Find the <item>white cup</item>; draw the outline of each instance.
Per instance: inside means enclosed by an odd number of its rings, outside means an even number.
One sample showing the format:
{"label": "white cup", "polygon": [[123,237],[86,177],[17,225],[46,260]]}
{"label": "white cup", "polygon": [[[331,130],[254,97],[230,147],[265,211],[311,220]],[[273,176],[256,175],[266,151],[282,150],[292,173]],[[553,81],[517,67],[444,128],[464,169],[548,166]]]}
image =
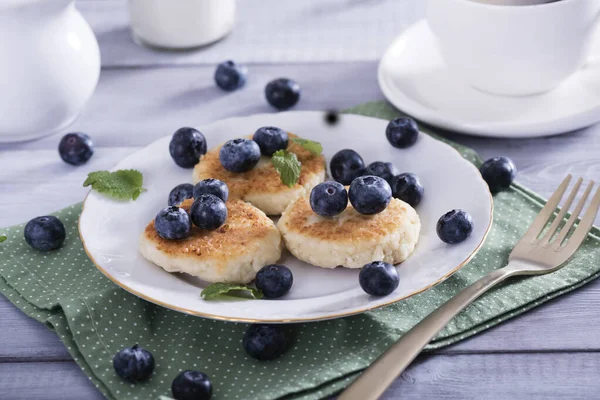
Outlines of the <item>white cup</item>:
{"label": "white cup", "polygon": [[184,49],[193,48],[209,44],[222,38],[232,31],[236,14],[236,0],[129,0],[129,5],[131,26],[134,37],[138,42],[155,47],[170,49]]}
{"label": "white cup", "polygon": [[551,90],[579,69],[585,61],[591,36],[600,17],[600,0],[561,0],[545,4],[522,6],[490,5],[469,0],[428,0],[427,20],[438,41],[442,57],[452,72],[474,87],[493,94],[518,96],[536,94]]}

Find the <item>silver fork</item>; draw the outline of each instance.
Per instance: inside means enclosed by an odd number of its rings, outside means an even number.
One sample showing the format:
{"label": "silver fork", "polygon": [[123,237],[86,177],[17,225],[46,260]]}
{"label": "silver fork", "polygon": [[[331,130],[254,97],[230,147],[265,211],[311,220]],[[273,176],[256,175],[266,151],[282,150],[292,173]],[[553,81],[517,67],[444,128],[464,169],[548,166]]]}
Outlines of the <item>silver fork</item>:
{"label": "silver fork", "polygon": [[368,368],[362,373],[360,377],[339,396],[338,400],[374,400],[379,398],[393,381],[402,373],[421,351],[456,315],[488,290],[510,277],[521,275],[538,275],[550,273],[561,268],[580,246],[592,227],[600,206],[600,187],[596,192],[584,215],[570,237],[566,238],[583,208],[594,186],[594,182],[590,182],[570,217],[562,228],[558,229],[581,186],[582,178],[578,179],[565,203],[548,229],[544,230],[560,202],[571,180],[571,175],[567,175],[510,254],[508,265],[490,273],[468,287],[432,313],[415,326],[393,345]]}

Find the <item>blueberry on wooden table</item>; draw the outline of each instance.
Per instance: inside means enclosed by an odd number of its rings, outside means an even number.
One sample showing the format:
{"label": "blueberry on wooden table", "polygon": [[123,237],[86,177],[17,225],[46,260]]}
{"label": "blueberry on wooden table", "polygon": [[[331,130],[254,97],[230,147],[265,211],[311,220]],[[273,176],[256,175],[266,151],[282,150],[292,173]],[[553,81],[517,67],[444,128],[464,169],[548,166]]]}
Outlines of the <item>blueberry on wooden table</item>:
{"label": "blueberry on wooden table", "polygon": [[253,140],[242,138],[227,141],[221,148],[219,153],[219,157],[221,165],[230,172],[239,173],[248,171],[255,167],[259,161],[261,156],[260,146]]}
{"label": "blueberry on wooden table", "polygon": [[415,174],[409,173],[404,173],[393,177],[390,185],[392,189],[392,193],[393,197],[401,200],[407,203],[413,207],[416,207],[420,202],[423,196],[424,189],[419,179]]}
{"label": "blueberry on wooden table", "polygon": [[29,221],[26,225],[24,231],[24,237],[27,243],[33,248],[40,251],[47,251],[54,250],[61,247],[66,237],[66,231],[62,222],[56,216],[40,216]]}
{"label": "blueberry on wooden table", "polygon": [[386,129],[386,136],[389,142],[393,147],[400,148],[408,148],[415,144],[418,138],[419,132],[418,125],[413,119],[406,117],[399,117],[389,122],[389,123]]}
{"label": "blueberry on wooden table", "polygon": [[224,224],[227,218],[228,214],[227,208],[225,202],[217,196],[210,194],[203,194],[194,200],[190,210],[191,219],[194,225],[201,229],[210,230],[216,230]]}
{"label": "blueberry on wooden table", "polygon": [[168,206],[176,206],[180,204],[185,200],[193,197],[194,185],[187,183],[178,185],[173,188],[169,194],[168,199]]}
{"label": "blueberry on wooden table", "polygon": [[374,296],[385,296],[393,292],[399,286],[399,276],[395,267],[388,263],[380,261],[375,261],[363,266],[359,274],[359,283],[362,289],[367,293]]}
{"label": "blueberry on wooden table", "polygon": [[443,242],[450,244],[456,244],[464,241],[470,236],[473,230],[473,223],[472,218],[465,210],[455,209],[443,215],[437,222],[436,230],[439,237]]}
{"label": "blueberry on wooden table", "polygon": [[175,400],[209,400],[212,395],[212,384],[209,376],[201,372],[192,370],[186,370],[179,373],[172,383],[171,387],[172,395]]}
{"label": "blueberry on wooden table", "polygon": [[481,175],[488,185],[492,193],[496,193],[506,189],[511,185],[515,178],[517,171],[516,167],[512,160],[506,157],[494,157],[486,161],[481,165],[480,170]]}
{"label": "blueberry on wooden table", "polygon": [[357,212],[367,215],[371,215],[379,213],[386,209],[392,197],[392,192],[389,184],[383,178],[376,176],[362,176],[355,179],[351,184],[348,193],[350,202]]}
{"label": "blueberry on wooden table", "polygon": [[261,268],[256,275],[255,282],[257,288],[262,291],[264,297],[270,299],[282,297],[289,292],[293,284],[293,275],[290,269],[283,265],[275,264],[268,265]]}
{"label": "blueberry on wooden table", "polygon": [[199,161],[201,156],[207,152],[207,144],[204,135],[196,129],[188,127],[184,127],[177,130],[173,135],[169,145],[169,149],[171,156],[177,165],[183,168],[193,168]]}
{"label": "blueberry on wooden table", "polygon": [[370,175],[377,176],[382,178],[390,184],[392,178],[399,172],[394,165],[388,162],[375,161],[368,165],[363,172],[362,176]]}
{"label": "blueberry on wooden table", "polygon": [[337,152],[330,160],[330,168],[333,179],[344,185],[350,185],[354,179],[363,174],[364,170],[364,162],[361,156],[356,151],[349,149],[344,149]]}
{"label": "blueberry on wooden table", "polygon": [[341,183],[333,181],[326,181],[315,186],[311,191],[309,199],[312,210],[317,214],[326,217],[333,217],[340,214],[347,208],[348,200],[348,194],[346,188]]}
{"label": "blueberry on wooden table", "polygon": [[204,194],[210,194],[214,195],[218,197],[225,202],[228,200],[229,192],[228,187],[226,183],[220,180],[212,178],[208,178],[201,181],[196,184],[193,188],[193,197],[197,198]]}
{"label": "blueberry on wooden table", "polygon": [[176,206],[168,206],[157,213],[154,222],[154,226],[157,233],[162,238],[170,240],[178,240],[183,239],[189,236],[191,229],[191,221],[190,217],[184,209]]}
{"label": "blueberry on wooden table", "polygon": [[273,155],[277,150],[287,149],[289,140],[287,132],[279,128],[271,126],[265,126],[260,128],[254,133],[253,138],[260,148],[262,154],[269,157]]}
{"label": "blueberry on wooden table", "polygon": [[113,366],[117,375],[123,379],[133,383],[148,380],[152,375],[155,365],[154,359],[151,353],[147,350],[135,345],[130,348],[125,348],[118,352],[113,358]]}
{"label": "blueberry on wooden table", "polygon": [[288,342],[282,325],[258,324],[250,326],[245,333],[242,342],[244,348],[247,354],[252,357],[259,360],[272,360],[278,358],[287,350]]}
{"label": "blueberry on wooden table", "polygon": [[92,141],[88,135],[83,133],[68,133],[61,140],[58,148],[60,156],[66,163],[77,166],[85,163],[94,155],[94,146]]}
{"label": "blueberry on wooden table", "polygon": [[217,86],[226,91],[234,91],[244,86],[247,80],[248,71],[245,66],[235,63],[234,61],[228,60],[218,65],[214,76],[215,82]]}
{"label": "blueberry on wooden table", "polygon": [[300,98],[301,92],[299,84],[293,80],[286,78],[280,78],[269,82],[265,88],[265,95],[267,100],[270,105],[277,109],[282,110],[288,109],[296,105]]}

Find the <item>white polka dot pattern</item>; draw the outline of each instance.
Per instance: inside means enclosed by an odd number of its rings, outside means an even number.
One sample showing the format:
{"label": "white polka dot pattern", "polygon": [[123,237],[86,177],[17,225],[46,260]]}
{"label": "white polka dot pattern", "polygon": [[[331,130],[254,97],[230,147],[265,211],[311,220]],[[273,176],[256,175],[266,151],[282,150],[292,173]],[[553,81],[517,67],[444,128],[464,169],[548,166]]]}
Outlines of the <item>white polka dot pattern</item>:
{"label": "white polka dot pattern", "polygon": [[[67,239],[61,249],[48,253],[41,253],[29,248],[23,239],[23,225],[0,230],[9,239],[0,245],[0,291],[26,314],[45,324],[57,333],[81,368],[108,399],[157,399],[162,395],[169,396],[172,379],[183,369],[198,369],[211,376],[214,387],[214,399],[273,399],[285,396],[290,399],[322,399],[342,389],[403,333],[458,291],[488,272],[505,265],[509,251],[543,205],[543,199],[515,184],[511,189],[495,196],[494,225],[484,247],[470,263],[444,282],[428,291],[396,304],[357,316],[317,323],[290,325],[289,330],[295,341],[285,356],[270,362],[259,362],[247,357],[241,346],[241,338],[247,325],[214,321],[182,314],[145,302],[117,287],[102,275],[86,257],[77,232],[77,220],[82,205],[76,204],[57,213],[67,228]],[[482,331],[595,279],[600,273],[600,230],[594,228],[583,247],[564,269],[549,275],[512,281],[487,294],[454,319],[428,348],[436,348],[450,344]],[[122,348],[137,343],[151,351],[156,361],[155,372],[149,382],[133,385],[120,381],[112,367],[112,356]],[[370,103],[348,111],[390,120],[399,113],[385,103]],[[477,164],[481,161],[473,151],[450,143],[472,162]]]}

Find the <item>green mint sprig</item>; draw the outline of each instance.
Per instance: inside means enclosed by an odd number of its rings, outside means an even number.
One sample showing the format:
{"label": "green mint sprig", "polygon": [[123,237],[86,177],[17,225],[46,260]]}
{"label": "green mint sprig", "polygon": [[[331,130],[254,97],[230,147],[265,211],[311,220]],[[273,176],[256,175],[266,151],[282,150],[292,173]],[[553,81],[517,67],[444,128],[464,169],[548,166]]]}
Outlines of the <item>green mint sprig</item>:
{"label": "green mint sprig", "polygon": [[301,163],[295,154],[287,151],[288,150],[279,150],[273,154],[271,161],[275,169],[279,174],[282,183],[291,188],[298,182],[301,170]]}
{"label": "green mint sprig", "polygon": [[131,199],[136,200],[140,194],[147,190],[143,187],[143,177],[140,171],[134,170],[118,170],[113,172],[105,171],[98,171],[89,173],[87,178],[83,184],[84,187],[90,186],[98,192],[110,197],[121,200],[127,200]]}
{"label": "green mint sprig", "polygon": [[322,154],[323,148],[322,144],[318,142],[307,139],[297,138],[292,138],[291,140],[295,143],[299,144],[300,145],[305,149],[309,151],[312,155],[319,156]]}
{"label": "green mint sprig", "polygon": [[4,235],[0,235],[0,243],[1,243],[7,240],[7,236]]}
{"label": "green mint sprig", "polygon": [[202,299],[207,300],[216,300],[220,298],[233,297],[241,299],[262,299],[263,295],[261,291],[249,286],[241,284],[234,284],[219,282],[210,284],[209,286],[202,290],[201,295]]}

